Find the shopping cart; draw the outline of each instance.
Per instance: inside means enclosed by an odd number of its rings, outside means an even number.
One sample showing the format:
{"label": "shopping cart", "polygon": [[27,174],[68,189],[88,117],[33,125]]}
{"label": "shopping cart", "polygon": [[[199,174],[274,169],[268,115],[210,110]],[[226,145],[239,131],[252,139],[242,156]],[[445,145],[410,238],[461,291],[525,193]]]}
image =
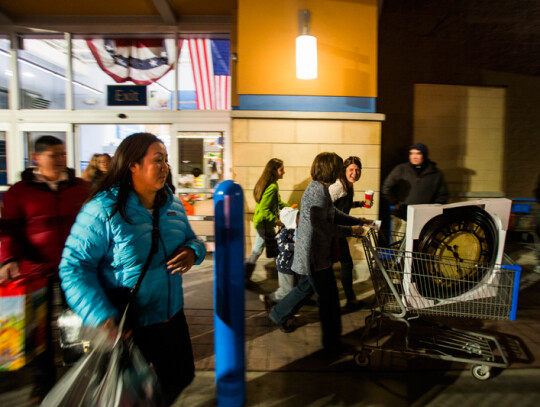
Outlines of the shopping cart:
{"label": "shopping cart", "polygon": [[[479,380],[487,380],[491,375],[491,367],[504,368],[508,366],[508,359],[499,341],[493,336],[450,327],[440,322],[445,319],[462,318],[515,320],[521,268],[516,265],[484,265],[461,259],[436,257],[404,250],[404,234],[370,230],[362,240],[375,292],[375,300],[366,319],[366,326],[362,335],[362,345],[354,356],[355,363],[362,367],[369,366],[373,351],[396,352],[412,356],[419,356],[472,364],[472,375]],[[375,338],[369,336],[376,329]]]}

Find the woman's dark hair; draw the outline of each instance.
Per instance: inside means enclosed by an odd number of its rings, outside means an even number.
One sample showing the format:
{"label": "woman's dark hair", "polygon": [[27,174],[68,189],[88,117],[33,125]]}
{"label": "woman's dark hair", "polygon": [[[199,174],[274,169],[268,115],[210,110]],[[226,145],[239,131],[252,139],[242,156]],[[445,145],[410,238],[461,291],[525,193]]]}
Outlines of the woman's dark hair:
{"label": "woman's dark hair", "polygon": [[167,164],[169,172],[168,173],[166,179],[166,183],[169,187],[174,194],[176,190],[176,188],[173,181],[172,174],[171,166],[168,164]]}
{"label": "woman's dark hair", "polygon": [[347,193],[352,198],[354,195],[354,187],[350,184],[346,178],[346,171],[347,167],[354,164],[358,166],[361,172],[362,168],[362,165],[359,157],[355,156],[349,156],[343,163],[343,169],[340,174],[339,179]]}
{"label": "woman's dark hair", "polygon": [[[132,179],[131,166],[136,163],[141,164],[144,157],[150,145],[156,142],[163,143],[161,140],[151,133],[136,133],[129,136],[122,141],[118,147],[112,159],[110,169],[102,180],[96,184],[92,191],[88,200],[93,199],[96,195],[118,185],[119,189],[115,205],[111,216],[118,212],[126,222],[131,223],[127,217],[126,212],[126,203],[129,192],[133,190]],[[167,190],[164,188],[157,192],[155,203],[157,208],[167,200]]]}
{"label": "woman's dark hair", "polygon": [[343,170],[343,159],[335,153],[328,152],[324,152],[317,155],[312,163],[311,174],[313,181],[319,181],[328,184],[334,183],[338,178]]}
{"label": "woman's dark hair", "polygon": [[266,188],[272,183],[277,182],[278,178],[277,170],[283,166],[283,160],[276,158],[271,158],[266,165],[261,176],[257,182],[254,189],[253,194],[256,202],[259,203]]}

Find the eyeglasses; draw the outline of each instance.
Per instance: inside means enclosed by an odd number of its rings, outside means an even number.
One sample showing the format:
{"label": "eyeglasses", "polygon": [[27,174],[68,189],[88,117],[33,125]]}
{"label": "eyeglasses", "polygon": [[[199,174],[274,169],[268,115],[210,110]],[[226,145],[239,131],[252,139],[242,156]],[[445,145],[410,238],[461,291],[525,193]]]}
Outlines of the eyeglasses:
{"label": "eyeglasses", "polygon": [[60,153],[46,154],[42,154],[46,156],[54,159],[59,158],[65,158],[67,155],[67,153],[63,152],[65,153]]}

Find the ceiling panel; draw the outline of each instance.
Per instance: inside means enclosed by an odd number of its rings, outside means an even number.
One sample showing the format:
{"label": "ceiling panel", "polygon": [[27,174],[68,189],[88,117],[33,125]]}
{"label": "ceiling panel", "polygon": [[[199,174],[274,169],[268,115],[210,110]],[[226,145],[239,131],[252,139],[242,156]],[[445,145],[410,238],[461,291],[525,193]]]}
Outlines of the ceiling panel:
{"label": "ceiling panel", "polygon": [[[59,0],[0,0],[0,9],[3,13],[16,19],[25,16],[123,16],[157,15],[158,11],[154,4],[154,0],[96,0],[89,1]],[[203,1],[183,0],[155,0],[168,2],[177,15],[230,15],[236,7],[237,0],[207,0]]]}

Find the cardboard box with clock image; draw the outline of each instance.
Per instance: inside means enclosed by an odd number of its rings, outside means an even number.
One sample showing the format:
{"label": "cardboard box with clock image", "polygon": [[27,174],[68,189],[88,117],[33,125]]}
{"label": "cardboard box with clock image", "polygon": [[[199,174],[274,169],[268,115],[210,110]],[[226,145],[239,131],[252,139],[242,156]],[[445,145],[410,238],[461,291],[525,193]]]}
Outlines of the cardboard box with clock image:
{"label": "cardboard box with clock image", "polygon": [[412,205],[408,207],[405,250],[414,255],[405,257],[403,289],[404,302],[408,307],[417,309],[440,308],[459,302],[469,302],[478,305],[478,300],[497,296],[501,273],[500,265],[503,260],[505,239],[508,227],[512,202],[508,198],[478,200],[442,205]]}

